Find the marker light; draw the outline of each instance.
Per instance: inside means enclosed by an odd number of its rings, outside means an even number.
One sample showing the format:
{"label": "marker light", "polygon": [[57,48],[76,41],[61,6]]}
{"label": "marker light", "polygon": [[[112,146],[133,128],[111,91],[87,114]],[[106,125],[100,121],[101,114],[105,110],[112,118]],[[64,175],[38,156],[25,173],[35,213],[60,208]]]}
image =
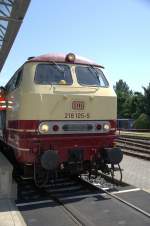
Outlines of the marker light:
{"label": "marker light", "polygon": [[101,130],[101,126],[102,128],[101,124],[97,124],[96,127],[97,130]]}
{"label": "marker light", "polygon": [[110,124],[106,123],[103,125],[104,132],[105,131],[109,131],[110,129]]}
{"label": "marker light", "polygon": [[53,131],[57,132],[59,130],[59,126],[58,125],[54,125],[53,127]]}
{"label": "marker light", "polygon": [[41,123],[39,127],[39,131],[42,133],[47,133],[49,131],[49,127],[47,123]]}
{"label": "marker light", "polygon": [[75,54],[71,53],[70,53],[66,55],[66,61],[70,62],[74,62],[75,60]]}

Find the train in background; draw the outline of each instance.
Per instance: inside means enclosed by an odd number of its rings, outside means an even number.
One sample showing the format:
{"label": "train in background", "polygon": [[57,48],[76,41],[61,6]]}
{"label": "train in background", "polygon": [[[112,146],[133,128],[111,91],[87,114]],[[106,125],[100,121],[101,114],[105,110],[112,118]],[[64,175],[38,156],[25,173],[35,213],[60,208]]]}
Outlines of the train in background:
{"label": "train in background", "polygon": [[104,74],[104,67],[84,58],[78,56],[72,53],[67,54],[49,54],[36,57],[30,57],[16,72],[8,82],[5,87],[0,87],[0,144],[3,151],[13,163],[16,170],[22,177],[27,178],[32,177],[37,185],[41,186],[47,182],[50,175],[58,174],[62,172],[78,175],[85,172],[96,175],[98,170],[108,174],[114,172],[114,165],[121,163],[123,155],[121,150],[115,147],[117,107],[117,98],[115,92],[110,86]]}

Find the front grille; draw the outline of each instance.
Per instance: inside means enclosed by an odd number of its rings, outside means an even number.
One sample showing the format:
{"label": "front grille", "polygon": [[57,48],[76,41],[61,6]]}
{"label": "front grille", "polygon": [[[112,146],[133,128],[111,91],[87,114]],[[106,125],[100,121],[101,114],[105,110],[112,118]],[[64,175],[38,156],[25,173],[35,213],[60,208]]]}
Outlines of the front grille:
{"label": "front grille", "polygon": [[93,130],[93,125],[89,124],[67,124],[63,125],[62,129],[65,131],[89,131]]}

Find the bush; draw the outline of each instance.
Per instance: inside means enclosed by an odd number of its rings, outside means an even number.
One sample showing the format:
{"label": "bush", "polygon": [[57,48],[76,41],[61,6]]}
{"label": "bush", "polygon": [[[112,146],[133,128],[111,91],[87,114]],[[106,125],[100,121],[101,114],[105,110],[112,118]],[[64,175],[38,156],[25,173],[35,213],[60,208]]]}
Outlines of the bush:
{"label": "bush", "polygon": [[138,129],[150,129],[150,117],[146,114],[142,113],[134,122],[133,124],[133,128]]}

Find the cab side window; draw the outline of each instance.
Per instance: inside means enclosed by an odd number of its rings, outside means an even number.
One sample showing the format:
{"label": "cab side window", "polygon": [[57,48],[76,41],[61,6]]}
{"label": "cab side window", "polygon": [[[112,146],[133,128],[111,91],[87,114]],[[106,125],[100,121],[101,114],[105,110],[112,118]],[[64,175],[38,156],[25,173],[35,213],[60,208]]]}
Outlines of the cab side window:
{"label": "cab side window", "polygon": [[22,68],[19,72],[18,70],[18,74],[16,78],[15,87],[16,89],[20,84],[20,83],[22,76],[23,70]]}
{"label": "cab side window", "polygon": [[6,86],[6,90],[10,92],[16,89],[20,84],[20,83],[22,76],[23,69],[19,69],[21,70],[18,70],[7,84]]}

